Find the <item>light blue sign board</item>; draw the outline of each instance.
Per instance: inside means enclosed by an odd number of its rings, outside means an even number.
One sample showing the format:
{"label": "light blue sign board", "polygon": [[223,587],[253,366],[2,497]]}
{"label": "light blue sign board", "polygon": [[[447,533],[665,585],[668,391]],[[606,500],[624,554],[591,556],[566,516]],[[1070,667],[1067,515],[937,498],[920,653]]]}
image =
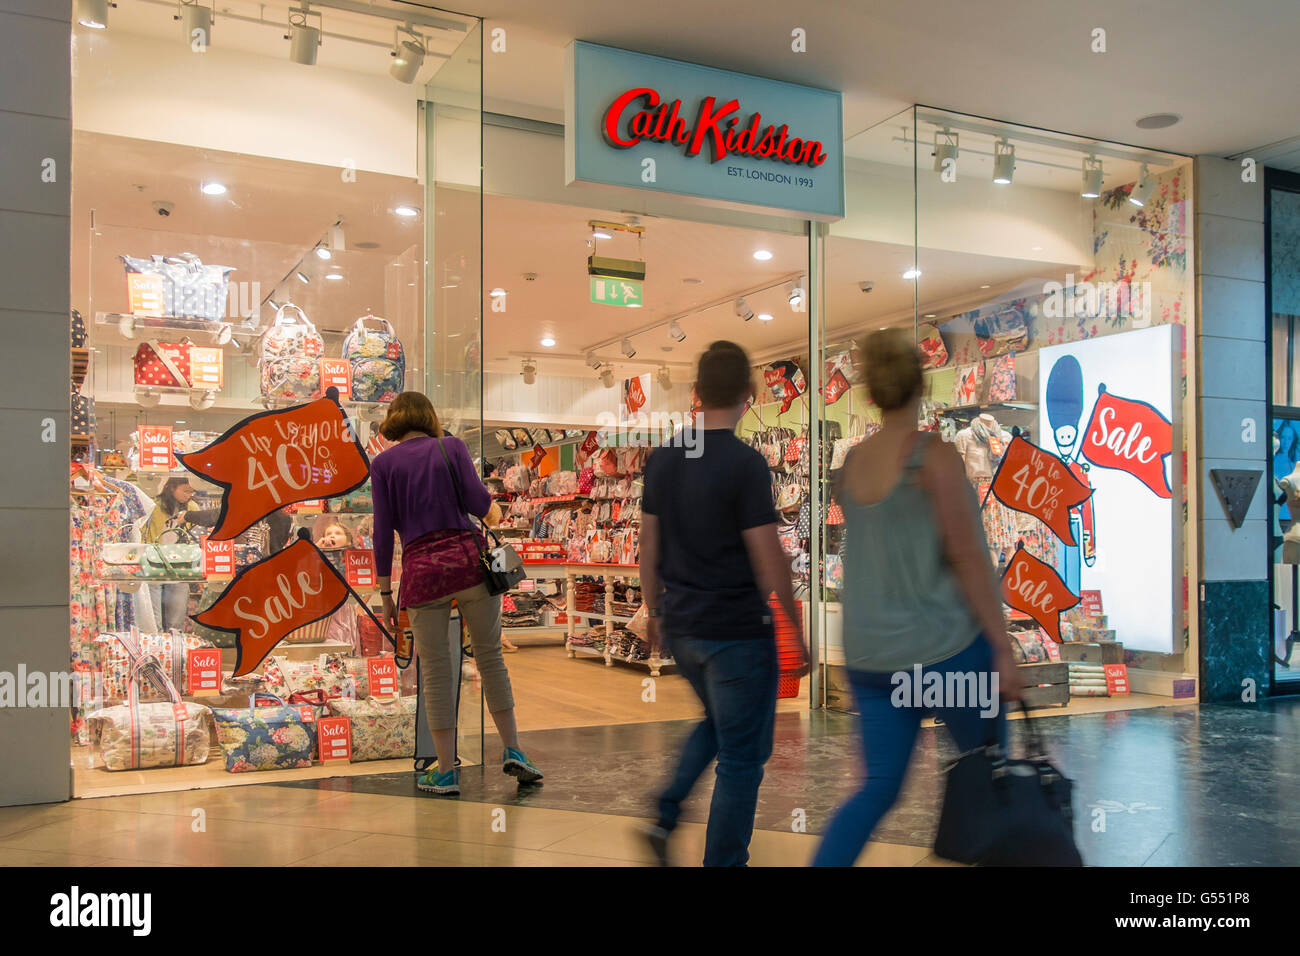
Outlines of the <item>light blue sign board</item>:
{"label": "light blue sign board", "polygon": [[[844,181],[842,100],[840,93],[577,41],[567,49],[568,83],[566,91],[566,183],[645,189],[738,208],[756,209],[824,221],[838,220],[844,217]],[[747,128],[754,113],[761,113],[760,133],[770,125],[788,127],[788,137],[821,142],[826,160],[817,166],[732,153],[713,163],[708,144],[697,155],[689,156],[685,145],[645,138],[632,147],[618,148],[606,142],[603,123],[609,107],[627,90],[641,88],[654,89],[663,103],[681,100],[680,114],[689,130],[695,127],[705,97],[715,97],[715,108],[736,99],[736,129]],[[642,99],[625,110],[620,125],[625,132],[634,114],[648,108]],[[645,159],[654,159],[654,181],[646,181]]]}

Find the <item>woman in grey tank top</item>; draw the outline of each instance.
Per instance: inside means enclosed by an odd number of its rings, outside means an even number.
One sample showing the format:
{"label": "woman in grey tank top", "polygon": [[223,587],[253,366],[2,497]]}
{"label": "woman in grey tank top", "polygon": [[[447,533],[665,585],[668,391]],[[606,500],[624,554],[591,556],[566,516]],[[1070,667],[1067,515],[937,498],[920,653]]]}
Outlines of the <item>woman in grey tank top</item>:
{"label": "woman in grey tank top", "polygon": [[845,516],[844,652],[859,715],[866,779],[861,789],[840,808],[823,838],[813,865],[851,866],[898,795],[924,713],[938,713],[962,752],[1005,737],[1000,699],[1018,699],[1020,686],[1004,623],[1001,602],[975,496],[956,452],[933,435],[916,431],[923,382],[920,356],[908,335],[893,328],[870,335],[861,346],[861,360],[871,398],[885,413],[880,431],[854,448],[842,469],[836,494]]}

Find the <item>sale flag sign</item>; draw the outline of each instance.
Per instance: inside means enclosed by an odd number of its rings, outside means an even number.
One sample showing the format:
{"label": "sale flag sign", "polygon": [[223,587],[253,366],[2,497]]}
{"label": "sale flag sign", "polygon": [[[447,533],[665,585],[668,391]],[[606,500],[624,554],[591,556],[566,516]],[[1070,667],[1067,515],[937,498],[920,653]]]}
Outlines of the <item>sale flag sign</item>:
{"label": "sale flag sign", "polygon": [[1002,576],[1001,589],[1003,600],[1011,607],[1032,617],[1057,644],[1061,643],[1059,616],[1079,603],[1080,598],[1071,592],[1059,575],[1051,566],[1029,554],[1024,548],[1019,547]]}
{"label": "sale flag sign", "polygon": [[1171,499],[1172,492],[1166,472],[1165,461],[1173,451],[1172,423],[1154,407],[1142,401],[1117,397],[1107,392],[1102,384],[1086,432],[1081,453],[1097,466],[1127,471],[1144,484],[1160,498]]}
{"label": "sale flag sign", "polygon": [[1069,510],[1088,500],[1093,490],[1080,482],[1060,458],[1046,452],[1019,436],[1015,436],[1007,448],[991,486],[991,493],[1008,508],[1038,517],[1068,546],[1077,545],[1070,527]]}
{"label": "sale flag sign", "polygon": [[232,540],[264,517],[288,504],[346,494],[362,486],[369,476],[369,460],[341,406],[336,401],[337,390],[330,389],[330,396],[291,408],[255,414],[236,425],[211,444],[198,451],[177,456],[187,470],[224,488],[218,522],[210,535],[214,541]]}
{"label": "sale flag sign", "polygon": [[293,544],[246,569],[231,582],[211,606],[190,618],[205,626],[234,634],[237,654],[233,676],[240,677],[253,672],[279,641],[295,629],[309,625],[333,613],[341,607],[351,593],[345,580],[309,538],[300,538]]}

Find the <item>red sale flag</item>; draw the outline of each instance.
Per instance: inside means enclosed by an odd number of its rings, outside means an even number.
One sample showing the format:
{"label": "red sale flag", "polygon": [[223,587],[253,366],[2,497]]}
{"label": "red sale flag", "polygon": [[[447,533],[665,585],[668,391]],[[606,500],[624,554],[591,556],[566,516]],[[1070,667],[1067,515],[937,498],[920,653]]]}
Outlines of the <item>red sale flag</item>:
{"label": "red sale flag", "polygon": [[1172,491],[1166,474],[1165,460],[1172,452],[1172,424],[1154,407],[1142,401],[1117,397],[1106,392],[1104,384],[1099,387],[1099,396],[1093,410],[1083,441],[1082,452],[1091,462],[1101,467],[1117,469],[1129,472],[1161,498],[1172,498]]}
{"label": "red sale flag", "polygon": [[1081,598],[1072,593],[1052,567],[1018,547],[1001,580],[1002,599],[1011,607],[1029,615],[1043,628],[1056,643],[1061,643],[1059,615],[1078,604]]}
{"label": "red sale flag", "polygon": [[239,677],[253,672],[279,641],[291,631],[318,621],[339,609],[352,593],[343,578],[309,539],[301,537],[285,549],[249,567],[236,577],[209,608],[191,617],[200,624],[236,634],[237,655],[234,676]]}
{"label": "red sale flag", "polygon": [[851,386],[843,371],[836,369],[831,375],[825,388],[826,404],[832,404],[839,400],[844,394],[850,390]]}
{"label": "red sale flag", "polygon": [[219,521],[210,536],[213,541],[231,540],[269,514],[288,504],[343,495],[363,486],[369,475],[369,460],[331,388],[330,396],[290,408],[251,415],[202,450],[177,456],[187,470],[224,488]]}
{"label": "red sale flag", "polygon": [[1046,452],[1019,436],[1015,436],[1008,447],[991,485],[991,493],[1009,508],[1033,515],[1043,521],[1067,545],[1077,545],[1070,528],[1069,510],[1087,500],[1093,490],[1080,483],[1061,459]]}

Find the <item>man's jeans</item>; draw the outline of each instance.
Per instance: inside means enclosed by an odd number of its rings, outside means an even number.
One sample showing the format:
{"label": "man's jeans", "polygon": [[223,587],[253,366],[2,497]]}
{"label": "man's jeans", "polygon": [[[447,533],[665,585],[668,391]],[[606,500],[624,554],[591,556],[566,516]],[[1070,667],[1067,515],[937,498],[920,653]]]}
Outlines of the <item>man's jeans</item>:
{"label": "man's jeans", "polygon": [[778,670],[776,646],[772,638],[746,640],[711,640],[677,636],[664,639],[679,669],[698,694],[707,716],[692,732],[684,745],[674,777],[659,801],[659,825],[670,832],[678,822],[680,806],[710,763],[717,757],[716,776],[706,835],[704,866],[744,866],[747,862],[758,792],[765,763],[772,753]]}

